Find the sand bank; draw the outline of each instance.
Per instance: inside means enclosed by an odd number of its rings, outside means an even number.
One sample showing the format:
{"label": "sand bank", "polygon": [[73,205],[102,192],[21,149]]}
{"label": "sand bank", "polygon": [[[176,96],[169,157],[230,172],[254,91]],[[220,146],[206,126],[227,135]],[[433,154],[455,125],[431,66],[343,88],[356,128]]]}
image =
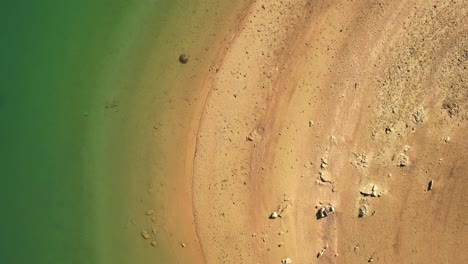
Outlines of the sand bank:
{"label": "sand bank", "polygon": [[[466,127],[466,51],[466,26],[463,22],[466,5],[460,2],[426,1],[360,2],[291,0],[274,3],[263,1],[253,2],[234,39],[216,67],[216,75],[205,84],[207,96],[194,125],[194,145],[187,155],[193,157],[192,189],[194,221],[205,263],[280,263],[281,259],[289,257],[296,263],[313,263],[321,251],[320,261],[330,263],[360,263],[371,260],[388,263],[433,261],[437,262],[466,260],[467,256],[463,251],[464,239],[456,234],[466,229],[466,196],[462,189],[467,186],[465,140],[462,136]],[[329,202],[335,207],[335,214],[321,219],[315,218],[318,207]],[[364,197],[359,190],[369,184],[378,186],[380,197]],[[398,158],[402,153],[411,161],[406,166],[398,166]],[[427,191],[427,182],[435,178],[439,188]],[[274,220],[267,218],[274,211],[281,212],[281,217]],[[359,208],[365,206],[368,211],[364,217],[359,218]]]}

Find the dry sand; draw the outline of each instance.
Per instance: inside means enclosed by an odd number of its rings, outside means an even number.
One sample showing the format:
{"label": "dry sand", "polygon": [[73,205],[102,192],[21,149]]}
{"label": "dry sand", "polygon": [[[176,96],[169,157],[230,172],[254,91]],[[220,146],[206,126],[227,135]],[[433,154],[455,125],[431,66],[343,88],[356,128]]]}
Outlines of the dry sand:
{"label": "dry sand", "polygon": [[[182,255],[192,247],[192,263],[280,263],[286,256],[299,263],[468,263],[467,195],[468,179],[468,110],[468,30],[466,1],[324,1],[285,0],[281,1],[253,1],[239,20],[239,28],[231,40],[226,42],[193,107],[194,115],[187,137],[184,180],[192,206],[193,233],[187,235],[190,242],[186,249],[178,246],[177,252]],[[317,220],[317,206],[331,203],[336,213]],[[373,184],[380,197],[364,196],[359,191]],[[359,207],[366,205],[367,215],[359,219]],[[408,158],[406,166],[398,166],[401,155]],[[273,210],[281,214],[279,218],[268,219]],[[432,179],[434,188],[428,191],[428,184]]]}

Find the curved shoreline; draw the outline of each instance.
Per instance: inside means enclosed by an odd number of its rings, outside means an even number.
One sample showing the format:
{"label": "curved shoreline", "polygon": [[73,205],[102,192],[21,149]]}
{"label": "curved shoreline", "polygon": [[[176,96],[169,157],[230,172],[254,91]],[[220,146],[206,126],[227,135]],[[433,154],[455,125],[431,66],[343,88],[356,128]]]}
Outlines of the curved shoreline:
{"label": "curved shoreline", "polygon": [[[192,212],[193,217],[194,221],[194,229],[197,241],[202,252],[201,253],[203,257],[203,263],[207,263],[206,260],[205,251],[200,239],[196,210],[194,195],[194,174],[195,176],[194,170],[195,158],[197,154],[198,138],[201,120],[206,107],[206,102],[212,90],[213,83],[216,77],[216,72],[222,67],[222,63],[223,59],[233,43],[234,43],[239,33],[238,29],[232,36],[230,41],[225,45],[221,45],[225,47],[224,50],[218,58],[219,62],[212,66],[214,72],[212,76],[208,77],[208,81],[204,83],[203,87],[206,87],[201,92],[203,99],[199,106],[194,108],[199,110],[195,110],[196,114],[192,125],[190,131],[194,138],[195,139],[191,140],[192,144],[190,148],[188,148],[187,155],[188,153],[187,160],[192,162],[187,165],[191,168],[191,180]],[[248,15],[244,15],[242,21],[238,23],[237,28],[241,28],[244,25]],[[248,7],[242,9],[246,9],[245,13],[248,13],[254,4],[251,2]]]}

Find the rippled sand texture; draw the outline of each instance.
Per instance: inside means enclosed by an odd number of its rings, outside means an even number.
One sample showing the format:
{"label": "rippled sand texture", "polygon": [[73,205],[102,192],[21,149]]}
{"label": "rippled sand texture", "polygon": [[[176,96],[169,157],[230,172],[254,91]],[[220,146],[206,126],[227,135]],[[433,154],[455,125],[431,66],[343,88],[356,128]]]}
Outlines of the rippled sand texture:
{"label": "rippled sand texture", "polygon": [[[468,141],[466,137],[468,97],[467,78],[468,42],[467,1],[320,1],[286,0],[281,1],[254,1],[241,19],[238,31],[218,61],[199,96],[207,100],[199,104],[191,133],[195,135],[186,160],[194,168],[188,171],[192,184],[194,227],[204,263],[279,263],[288,256],[295,263],[362,263],[372,260],[377,263],[468,263],[467,242],[467,217]],[[320,206],[331,203],[336,212],[318,220],[316,214]],[[369,186],[375,190],[375,195],[363,196]],[[275,210],[281,217],[274,219],[267,218]],[[365,216],[358,218],[359,208],[366,208]],[[432,190],[427,189],[432,179]]]}

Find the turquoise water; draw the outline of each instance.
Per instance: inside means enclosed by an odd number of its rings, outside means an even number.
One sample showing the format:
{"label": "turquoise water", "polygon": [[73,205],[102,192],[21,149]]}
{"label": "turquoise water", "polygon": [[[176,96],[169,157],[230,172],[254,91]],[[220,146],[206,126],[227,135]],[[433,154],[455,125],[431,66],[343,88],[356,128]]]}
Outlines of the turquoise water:
{"label": "turquoise water", "polygon": [[[129,263],[124,256],[131,257],[132,250],[122,243],[108,241],[111,248],[98,245],[99,237],[103,235],[96,222],[118,218],[125,204],[125,184],[129,181],[123,174],[109,175],[98,175],[87,167],[105,167],[109,165],[98,163],[104,160],[94,150],[100,147],[88,145],[98,140],[88,131],[97,131],[92,126],[100,117],[95,117],[98,94],[121,90],[123,85],[102,85],[103,79],[112,81],[114,77],[109,63],[116,62],[130,66],[144,59],[143,54],[130,49],[152,45],[147,41],[143,44],[130,44],[129,39],[135,41],[135,27],[142,28],[143,21],[131,23],[139,17],[138,10],[151,10],[151,16],[144,15],[152,21],[150,30],[156,34],[161,30],[167,13],[172,8],[170,0],[158,1],[9,1],[0,7],[1,35],[0,48],[1,52],[0,115],[2,124],[0,131],[1,148],[0,154],[3,206],[1,216],[0,262],[8,264],[33,263],[101,263],[113,260],[110,256],[115,251],[115,258],[124,257],[113,263]],[[97,203],[101,198],[100,186],[105,186],[120,194],[105,202]],[[107,215],[98,215],[98,205],[109,209]],[[118,80],[128,80],[133,73],[129,71]],[[113,153],[105,153],[107,162],[113,162]],[[121,241],[126,238],[113,235],[114,240]],[[119,136],[116,132],[109,140]],[[100,109],[107,109],[103,103]],[[112,220],[107,223],[112,227]]]}

